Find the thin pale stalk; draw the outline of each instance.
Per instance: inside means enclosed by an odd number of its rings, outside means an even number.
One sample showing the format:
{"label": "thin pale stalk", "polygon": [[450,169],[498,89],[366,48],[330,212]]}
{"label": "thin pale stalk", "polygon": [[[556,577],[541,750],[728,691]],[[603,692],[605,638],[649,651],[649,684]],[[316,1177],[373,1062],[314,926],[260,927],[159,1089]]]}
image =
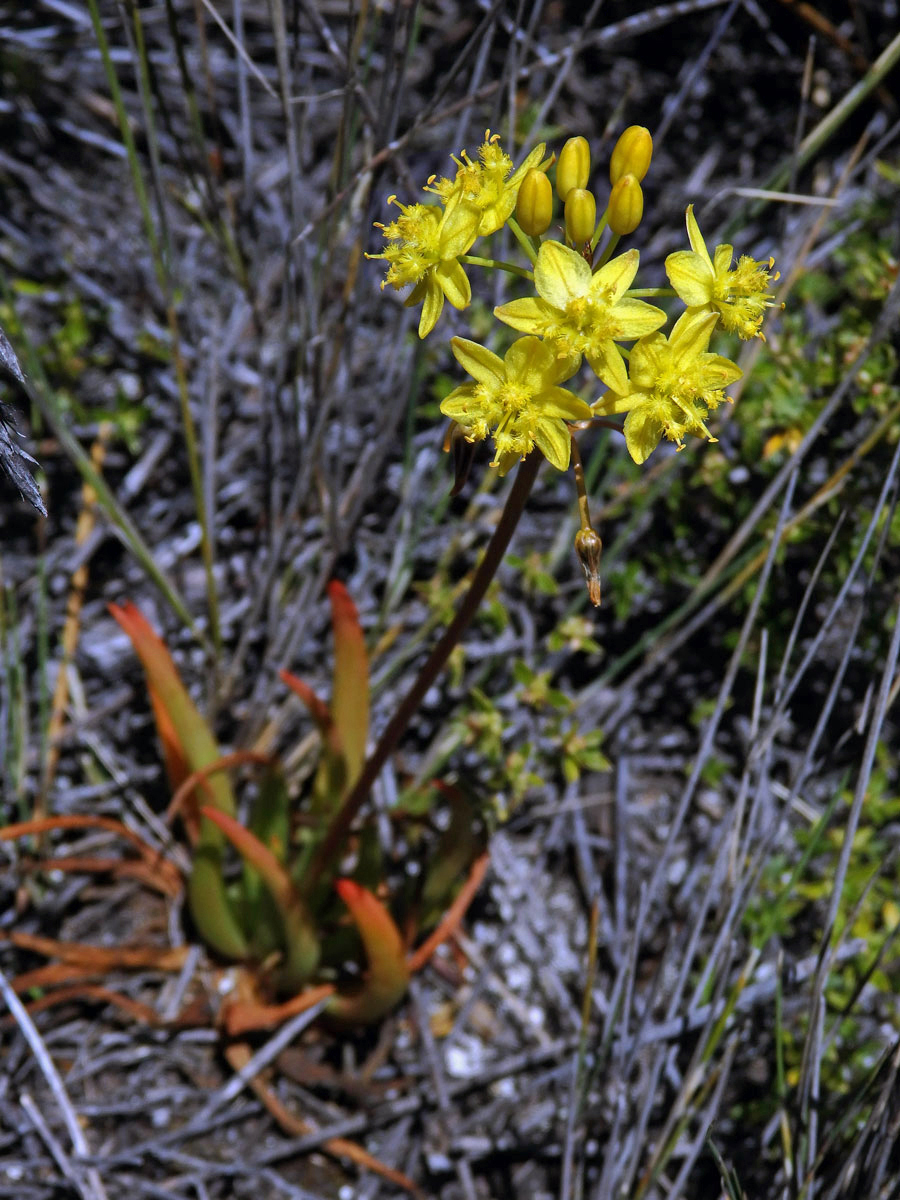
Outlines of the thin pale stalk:
{"label": "thin pale stalk", "polygon": [[533,272],[517,265],[504,261],[475,255],[465,254],[460,256],[460,261],[466,264],[480,266],[485,268],[502,270],[529,280],[533,280]]}
{"label": "thin pale stalk", "polygon": [[[195,427],[190,409],[186,374],[180,348],[180,337],[169,266],[152,217],[149,198],[144,180],[136,147],[101,19],[97,0],[89,0],[91,19],[126,152],[145,231],[151,251],[157,281],[164,294],[172,347],[173,362],[180,401],[185,442],[196,512],[201,531],[201,550],[206,578],[212,642],[217,651],[220,647],[218,605],[213,566],[212,544],[203,491],[203,483]],[[136,66],[147,126],[147,135],[150,143],[155,145],[155,129],[149,95],[145,88],[149,83],[145,46],[138,11],[133,8],[136,43]]]}

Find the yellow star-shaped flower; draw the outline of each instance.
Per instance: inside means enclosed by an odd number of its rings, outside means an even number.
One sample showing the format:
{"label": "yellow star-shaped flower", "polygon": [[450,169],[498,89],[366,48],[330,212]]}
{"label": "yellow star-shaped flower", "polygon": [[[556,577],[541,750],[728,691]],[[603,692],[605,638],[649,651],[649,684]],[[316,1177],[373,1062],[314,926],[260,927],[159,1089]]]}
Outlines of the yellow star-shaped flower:
{"label": "yellow star-shaped flower", "polygon": [[567,421],[591,418],[591,408],[571,392],[557,385],[573,375],[578,367],[578,359],[560,359],[536,337],[523,337],[514,342],[503,359],[475,342],[454,336],[450,345],[457,360],[476,382],[459,385],[441,404],[442,413],[456,421],[469,441],[479,441],[493,433],[496,450],[492,463],[502,474],[537,447],[555,468],[566,471],[570,462],[571,441]]}
{"label": "yellow star-shaped flower", "polygon": [[406,207],[393,196],[388,199],[400,209],[401,215],[387,226],[377,222],[387,243],[382,253],[366,255],[371,259],[383,258],[390,264],[381,288],[388,284],[398,290],[410,284],[416,285],[404,303],[410,306],[423,301],[418,332],[423,339],[434,327],[441,313],[445,298],[457,309],[465,309],[471,301],[471,287],[458,257],[469,250],[476,237],[480,217],[477,209],[459,196],[453,197],[444,209],[436,205],[414,204]]}
{"label": "yellow star-shaped flower", "polygon": [[766,308],[776,305],[775,297],[768,290],[769,284],[779,278],[778,272],[772,274],[773,258],[764,263],[742,255],[732,270],[734,251],[730,244],[719,244],[711,258],[690,205],[686,211],[687,231],[692,250],[675,252],[667,257],[665,267],[670,283],[684,303],[692,310],[715,313],[720,317],[723,328],[745,340],[764,336],[760,329]]}
{"label": "yellow star-shaped flower", "polygon": [[461,198],[476,208],[479,214],[477,236],[486,236],[502,228],[515,209],[519,187],[530,169],[540,167],[546,144],[542,143],[533,149],[517,169],[513,170],[513,160],[499,145],[499,135],[493,135],[487,130],[476,161],[472,160],[464,149],[454,161],[458,164],[455,179],[443,178],[437,181],[432,177],[426,190],[431,191],[448,205],[453,197]]}
{"label": "yellow star-shaped flower", "polygon": [[546,241],[541,245],[534,271],[535,286],[539,296],[519,299],[495,308],[494,315],[515,329],[544,338],[561,358],[586,356],[594,372],[606,382],[622,367],[622,358],[614,343],[618,340],[632,340],[652,332],[665,323],[666,315],[662,310],[625,294],[633,281],[639,265],[639,252],[633,249],[614,259],[594,274],[582,255],[558,242]]}
{"label": "yellow star-shaped flower", "polygon": [[639,340],[631,352],[628,373],[622,363],[617,376],[607,380],[610,390],[591,407],[595,415],[627,412],[624,428],[627,449],[636,463],[643,463],[664,436],[683,448],[685,436],[696,435],[715,441],[704,423],[710,410],[714,410],[724,398],[724,388],[742,376],[742,370],[731,360],[706,351],[719,315],[699,310],[688,310],[679,318],[668,338],[659,331]]}

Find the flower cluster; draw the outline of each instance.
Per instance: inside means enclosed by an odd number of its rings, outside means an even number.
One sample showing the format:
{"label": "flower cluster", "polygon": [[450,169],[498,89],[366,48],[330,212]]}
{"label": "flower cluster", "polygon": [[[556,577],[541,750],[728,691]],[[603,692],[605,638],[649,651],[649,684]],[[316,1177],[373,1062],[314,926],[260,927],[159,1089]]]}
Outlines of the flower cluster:
{"label": "flower cluster", "polygon": [[[440,406],[453,423],[452,445],[494,438],[492,465],[502,474],[536,449],[556,468],[565,472],[573,462],[583,516],[582,535],[589,526],[574,432],[579,424],[625,416],[621,427],[631,458],[642,464],[665,437],[681,450],[688,435],[714,440],[706,422],[742,371],[733,361],[708,349],[717,328],[745,339],[760,337],[766,309],[775,305],[773,262],[735,256],[732,245],[721,244],[710,255],[690,205],[685,213],[690,249],[670,254],[664,263],[670,288],[634,288],[641,257],[636,247],[614,256],[619,240],[632,234],[643,219],[643,182],[652,158],[652,138],[645,128],[633,125],[620,136],[610,158],[608,199],[598,221],[597,195],[589,189],[591,153],[585,137],[569,138],[556,160],[539,144],[517,166],[489,130],[475,158],[461,150],[453,177],[430,177],[425,189],[438,203],[397,204],[401,216],[381,229],[385,244],[379,255],[389,265],[382,287],[411,288],[406,305],[422,304],[418,336],[425,338],[437,324],[445,301],[462,310],[472,301],[466,266],[503,270],[528,283],[523,294],[493,309],[497,320],[521,334],[502,358],[474,341],[452,337],[452,353],[472,380],[453,389]],[[507,227],[528,259],[528,267],[470,253],[477,239],[488,237]],[[606,390],[588,404],[572,381],[584,363]],[[666,335],[667,313],[646,298],[679,300],[686,308]],[[555,162],[555,191],[563,207],[560,223],[553,229],[554,188],[549,174]]]}
{"label": "flower cluster", "polygon": [[[471,443],[493,436],[496,452],[491,464],[502,472],[537,447],[553,465],[564,471],[571,462],[564,422],[626,414],[623,429],[628,452],[641,464],[665,436],[681,449],[688,434],[712,439],[705,420],[742,372],[731,360],[709,352],[709,341],[717,326],[744,339],[760,336],[765,310],[774,304],[772,265],[742,255],[734,266],[734,248],[723,243],[710,256],[690,205],[686,215],[690,250],[670,254],[665,263],[671,289],[631,290],[640,264],[637,248],[612,257],[618,240],[634,231],[643,216],[642,181],[650,165],[653,143],[647,130],[634,125],[623,132],[610,156],[610,198],[598,223],[596,197],[589,189],[590,151],[586,138],[573,137],[564,145],[555,167],[556,190],[564,207],[562,237],[545,237],[553,220],[553,196],[544,144],[536,146],[518,167],[489,130],[475,158],[461,150],[453,177],[430,177],[425,189],[438,203],[404,205],[391,196],[401,215],[388,225],[378,224],[386,243],[380,255],[389,265],[382,286],[413,287],[405,304],[422,304],[418,335],[425,338],[435,327],[446,300],[459,310],[471,303],[471,289],[464,265],[505,269],[527,278],[534,291],[494,308],[496,319],[527,336],[502,359],[465,339],[452,340],[454,355],[476,382],[460,385],[443,401],[442,408]],[[469,254],[477,238],[487,237],[508,226],[530,259],[531,270]],[[607,389],[591,406],[558,384],[575,374],[584,360]],[[677,296],[688,309],[667,336],[660,331],[668,314],[639,296]]]}

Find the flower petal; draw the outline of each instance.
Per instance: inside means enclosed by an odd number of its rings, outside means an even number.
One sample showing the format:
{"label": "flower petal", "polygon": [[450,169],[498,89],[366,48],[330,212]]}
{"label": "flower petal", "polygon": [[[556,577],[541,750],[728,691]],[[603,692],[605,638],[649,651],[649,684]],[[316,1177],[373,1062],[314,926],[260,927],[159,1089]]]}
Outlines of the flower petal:
{"label": "flower petal", "polygon": [[698,306],[711,303],[715,278],[712,266],[707,257],[691,251],[680,251],[669,255],[665,261],[665,271],[672,286],[685,304],[691,306]]}
{"label": "flower petal", "polygon": [[615,305],[632,284],[639,266],[639,252],[635,248],[612,260],[592,275],[589,291],[594,293],[608,292],[608,303]]}
{"label": "flower petal", "polygon": [[471,288],[466,274],[458,260],[454,258],[449,260],[440,262],[435,269],[435,277],[447,300],[457,309],[465,309],[471,301]]}
{"label": "flower petal", "polygon": [[628,391],[622,394],[609,390],[591,405],[591,409],[594,416],[609,415],[627,413],[639,407],[653,402],[652,394],[640,391]]}
{"label": "flower petal", "polygon": [[552,418],[547,418],[539,421],[535,429],[534,437],[535,443],[549,463],[560,471],[566,471],[569,465],[571,450],[571,439],[569,431],[563,421]]}
{"label": "flower petal", "polygon": [[714,270],[716,277],[721,278],[724,274],[730,270],[734,255],[733,245],[728,244],[721,244],[716,247],[714,255]]}
{"label": "flower petal", "polygon": [[495,387],[506,380],[506,369],[502,360],[486,348],[475,342],[454,336],[451,340],[451,349],[458,362],[472,377],[489,388]]}
{"label": "flower petal", "polygon": [[662,436],[664,427],[652,404],[644,404],[628,413],[624,425],[624,432],[628,451],[636,464],[642,464],[657,447]]}
{"label": "flower petal", "polygon": [[743,376],[743,371],[737,364],[723,356],[711,354],[705,356],[701,369],[701,373],[705,386],[713,388],[722,389]]}
{"label": "flower petal", "polygon": [[617,303],[612,315],[619,329],[617,337],[623,340],[629,340],[644,336],[660,328],[667,321],[667,315],[663,310],[642,300],[625,297]]}
{"label": "flower petal", "polygon": [[440,255],[441,259],[451,259],[467,252],[476,238],[480,215],[474,205],[458,196],[454,196],[448,203],[441,221],[439,241]]}
{"label": "flower petal", "polygon": [[669,337],[669,345],[674,364],[680,368],[695,362],[699,356],[706,351],[713,330],[718,321],[718,315],[701,308],[689,308],[677,321]]}
{"label": "flower petal", "polygon": [[497,469],[498,473],[501,477],[505,476],[508,471],[521,460],[522,456],[514,452],[507,452],[497,455],[490,465]]}
{"label": "flower petal", "polygon": [[629,374],[632,389],[652,392],[658,379],[665,369],[670,352],[669,344],[664,334],[658,331],[641,339],[632,350],[629,362]]}
{"label": "flower petal", "polygon": [[508,381],[517,383],[533,395],[537,395],[555,382],[556,358],[548,346],[537,338],[532,336],[526,336],[518,339],[511,345],[505,356],[506,377]]}
{"label": "flower petal", "polygon": [[696,220],[693,213],[693,205],[688,205],[686,212],[686,223],[689,240],[693,251],[706,261],[712,270],[712,261]]}
{"label": "flower petal", "polygon": [[433,329],[441,313],[444,302],[444,294],[433,273],[431,271],[422,282],[425,284],[424,300],[418,329],[419,339],[424,339]]}
{"label": "flower petal", "polygon": [[519,185],[527,173],[532,168],[538,168],[546,148],[546,143],[541,143],[535,146],[510,177],[506,184],[507,187]]}
{"label": "flower petal", "polygon": [[551,344],[552,362],[545,379],[545,387],[561,383],[571,378],[580,368],[582,360],[582,354],[578,352],[565,353],[562,349]]}
{"label": "flower petal", "polygon": [[587,292],[592,280],[591,269],[582,256],[575,251],[555,241],[546,241],[541,245],[534,270],[535,284],[540,297],[556,308],[564,310],[571,299],[582,296]]}
{"label": "flower petal", "polygon": [[458,387],[448,394],[441,403],[440,410],[442,414],[455,420],[465,427],[470,419],[470,413],[475,395],[476,388],[474,384],[463,384]]}
{"label": "flower petal", "polygon": [[539,398],[540,408],[543,416],[559,418],[566,420],[588,420],[593,415],[590,406],[584,401],[568,390],[560,387],[552,387],[545,392]]}
{"label": "flower petal", "polygon": [[599,346],[596,351],[588,352],[587,357],[590,365],[596,374],[609,388],[618,393],[626,393],[629,389],[629,385],[627,371],[622,357],[615,345],[612,341],[604,341]]}
{"label": "flower petal", "polygon": [[494,316],[511,327],[520,331],[540,335],[549,323],[553,321],[553,311],[546,302],[536,297],[524,297],[494,308]]}

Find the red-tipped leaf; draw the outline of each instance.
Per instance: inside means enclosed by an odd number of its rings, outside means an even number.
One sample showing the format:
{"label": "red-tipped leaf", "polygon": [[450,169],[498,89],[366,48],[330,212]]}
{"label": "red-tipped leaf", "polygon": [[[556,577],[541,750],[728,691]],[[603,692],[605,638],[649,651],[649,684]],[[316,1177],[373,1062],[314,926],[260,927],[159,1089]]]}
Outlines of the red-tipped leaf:
{"label": "red-tipped leaf", "polygon": [[390,913],[372,892],[350,879],[339,879],[333,885],[348,908],[362,940],[368,962],[368,968],[362,988],[351,995],[338,995],[330,1002],[329,1013],[340,1021],[348,1023],[369,1023],[379,1020],[401,1000],[408,987],[409,974],[402,937]]}
{"label": "red-tipped leaf", "polygon": [[[187,774],[201,769],[220,759],[220,751],[208,725],[195,706],[182,682],[168,649],[135,605],[129,603],[123,606],[109,605],[110,612],[130,639],[143,666],[170,777]],[[199,838],[194,849],[194,863],[188,890],[189,905],[199,933],[214,950],[229,957],[242,958],[248,953],[248,942],[239,925],[227,896],[222,870],[224,844],[221,832],[207,819],[201,822]],[[232,815],[236,809],[228,776],[220,772],[208,780],[209,797],[215,810]]]}
{"label": "red-tipped leaf", "polygon": [[335,579],[328,584],[328,593],[331,606],[335,648],[333,691],[331,709],[333,718],[338,730],[346,761],[346,789],[351,788],[358,777],[365,761],[369,724],[369,668],[368,657],[356,607],[344,585]]}

